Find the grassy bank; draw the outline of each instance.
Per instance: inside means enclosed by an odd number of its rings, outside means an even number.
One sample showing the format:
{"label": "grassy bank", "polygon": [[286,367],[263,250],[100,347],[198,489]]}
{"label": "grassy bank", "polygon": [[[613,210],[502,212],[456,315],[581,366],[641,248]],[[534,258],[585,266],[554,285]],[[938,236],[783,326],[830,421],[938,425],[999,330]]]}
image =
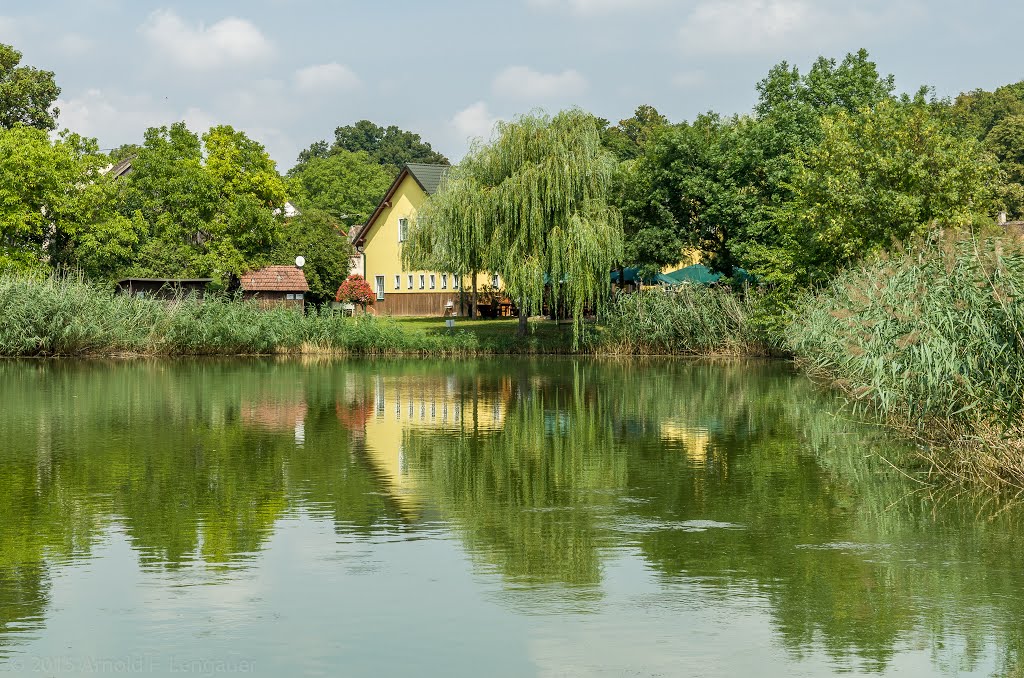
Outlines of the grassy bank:
{"label": "grassy bank", "polygon": [[467,321],[459,318],[455,330],[448,330],[441,319],[392,319],[369,316],[345,317],[335,313],[311,311],[304,315],[285,308],[263,309],[254,304],[222,299],[163,301],[119,295],[73,277],[31,278],[0,274],[0,357],[27,357],[120,355],[246,355],[292,353],[319,353],[377,355],[394,354],[465,355],[495,353],[566,353],[572,351],[571,327],[532,322],[530,335],[524,338],[515,337],[515,321]]}
{"label": "grassy bank", "polygon": [[864,408],[877,412],[889,423],[928,444],[926,453],[939,472],[946,476],[1024,489],[1024,247],[1019,238],[1002,235],[983,237],[938,237],[886,258],[876,259],[846,272],[821,293],[805,299],[788,330],[789,344],[807,369],[834,382]]}

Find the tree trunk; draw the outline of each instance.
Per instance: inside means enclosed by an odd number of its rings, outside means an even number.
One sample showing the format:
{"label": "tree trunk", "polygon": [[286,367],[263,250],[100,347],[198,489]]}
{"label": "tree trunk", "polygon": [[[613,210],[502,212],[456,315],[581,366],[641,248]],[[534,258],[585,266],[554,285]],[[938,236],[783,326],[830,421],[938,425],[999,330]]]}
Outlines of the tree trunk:
{"label": "tree trunk", "polygon": [[478,303],[477,280],[477,271],[472,271],[472,290],[471,301],[470,318],[473,319],[477,318],[478,314]]}
{"label": "tree trunk", "polygon": [[519,311],[519,319],[517,331],[517,336],[521,337],[525,337],[527,333],[528,325],[527,307],[526,306],[525,300],[521,300]]}
{"label": "tree trunk", "polygon": [[[466,314],[465,302],[465,294],[462,283],[462,275],[457,273],[459,282],[458,286],[459,290],[458,295],[458,314],[461,318]],[[453,285],[455,278],[453,274]]]}

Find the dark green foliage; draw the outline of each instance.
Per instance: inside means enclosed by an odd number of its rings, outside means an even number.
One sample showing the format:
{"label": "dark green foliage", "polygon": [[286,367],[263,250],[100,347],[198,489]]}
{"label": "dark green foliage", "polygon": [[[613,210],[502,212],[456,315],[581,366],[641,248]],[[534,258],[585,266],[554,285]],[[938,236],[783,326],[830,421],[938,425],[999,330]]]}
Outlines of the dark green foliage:
{"label": "dark green foliage", "polygon": [[323,141],[314,142],[309,148],[300,153],[298,160],[299,165],[303,165],[316,158],[326,158],[337,151],[366,152],[374,163],[387,167],[396,176],[401,167],[408,163],[448,164],[448,159],[433,149],[429,143],[423,141],[419,134],[403,130],[393,124],[385,128],[367,120],[361,120],[353,124],[336,128],[334,144]]}
{"label": "dark green foliage", "polygon": [[29,66],[20,65],[22,54],[11,46],[0,44],[0,127],[9,128],[19,124],[48,131],[56,128],[56,120],[60,111],[52,106],[62,90],[55,83],[53,72],[40,70]]}
{"label": "dark green foliage", "polygon": [[669,120],[652,106],[648,105],[642,105],[637,108],[633,117],[619,121],[618,125],[610,126],[607,120],[599,119],[602,145],[621,161],[637,158],[642,155],[649,138],[656,132],[669,124]]}
{"label": "dark green foliage", "polygon": [[302,255],[306,261],[304,272],[310,288],[308,295],[309,300],[315,304],[320,304],[333,299],[336,290],[349,274],[350,258],[353,252],[351,244],[335,219],[327,213],[312,209],[303,212],[298,216],[287,221],[281,229],[281,238],[271,258],[272,264],[291,265],[296,256]]}
{"label": "dark green foliage", "polygon": [[[131,251],[122,258],[132,263],[119,273],[155,277],[210,276],[224,284],[232,277],[266,264],[280,238],[281,219],[278,215],[285,201],[285,185],[263,146],[228,126],[214,127],[201,137],[179,122],[169,127],[153,128],[146,131],[145,142],[134,155],[132,172],[116,181],[116,194],[111,203],[120,218],[117,240]],[[102,267],[86,269],[90,275],[101,277],[105,272]]]}
{"label": "dark green foliage", "polygon": [[295,166],[288,174],[292,200],[301,211],[313,209],[329,213],[334,220],[348,227],[366,222],[386,193],[395,176],[392,170],[373,161],[365,151],[354,152],[337,149],[323,157],[312,157],[308,160]]}

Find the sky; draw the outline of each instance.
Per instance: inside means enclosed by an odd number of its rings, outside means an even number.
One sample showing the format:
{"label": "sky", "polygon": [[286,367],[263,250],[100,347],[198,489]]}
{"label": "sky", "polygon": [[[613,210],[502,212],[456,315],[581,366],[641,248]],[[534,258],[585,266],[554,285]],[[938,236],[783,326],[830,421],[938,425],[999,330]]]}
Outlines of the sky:
{"label": "sky", "polygon": [[454,161],[464,154],[471,139],[489,137],[495,121],[538,109],[554,112],[575,105],[613,121],[629,117],[638,105],[651,104],[674,122],[711,110],[726,114],[749,112],[756,101],[756,84],[774,64],[784,60],[805,70],[819,54],[840,59],[848,52],[866,47],[883,73],[893,73],[901,92],[932,85],[940,97],[1023,80],[1024,65],[1014,44],[1016,27],[1024,24],[1024,4],[1007,0],[845,0],[457,0],[410,1],[298,0],[45,0],[34,2],[0,0],[0,40],[24,52],[24,63],[53,71],[61,88],[59,125],[98,139],[102,148],[141,142],[145,128],[183,120],[196,132],[217,124],[231,124],[264,144],[283,172],[293,165],[298,152],[316,140],[333,138],[333,129],[363,119],[414,131]]}

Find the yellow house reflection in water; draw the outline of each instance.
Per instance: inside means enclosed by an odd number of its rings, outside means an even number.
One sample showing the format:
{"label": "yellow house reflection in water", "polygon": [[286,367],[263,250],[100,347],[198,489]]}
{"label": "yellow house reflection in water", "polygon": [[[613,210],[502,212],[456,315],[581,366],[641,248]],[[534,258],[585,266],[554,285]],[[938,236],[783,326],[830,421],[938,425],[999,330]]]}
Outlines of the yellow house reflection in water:
{"label": "yellow house reflection in water", "polygon": [[708,460],[710,433],[708,429],[690,426],[674,421],[665,421],[660,424],[660,439],[667,441],[671,441],[682,444],[687,458],[696,465],[704,466]]}
{"label": "yellow house reflection in water", "polygon": [[504,380],[499,390],[488,389],[482,393],[470,383],[452,376],[444,379],[391,378],[379,375],[373,382],[373,407],[366,417],[362,430],[354,429],[354,434],[362,439],[362,448],[368,461],[380,478],[387,492],[395,501],[407,519],[413,521],[421,518],[426,493],[422,480],[409,466],[404,452],[403,441],[407,432],[416,429],[433,429],[468,433],[499,429],[503,426],[512,389],[510,380]]}

